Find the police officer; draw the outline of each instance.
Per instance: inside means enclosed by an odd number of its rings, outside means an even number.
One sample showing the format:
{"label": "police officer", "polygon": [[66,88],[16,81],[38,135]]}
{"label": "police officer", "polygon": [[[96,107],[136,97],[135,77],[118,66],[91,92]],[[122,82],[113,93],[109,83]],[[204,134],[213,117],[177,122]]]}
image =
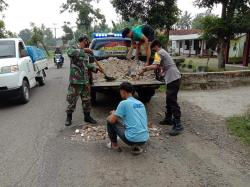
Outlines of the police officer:
{"label": "police officer", "polygon": [[78,46],[73,42],[70,43],[70,46],[67,52],[67,53],[70,58],[70,69],[69,84],[67,98],[68,106],[66,111],[67,115],[66,123],[64,124],[69,127],[72,123],[72,113],[74,112],[76,105],[77,101],[80,97],[82,101],[82,106],[84,114],[84,121],[92,124],[96,124],[98,122],[92,118],[90,114],[91,109],[90,92],[90,86],[89,81],[88,70],[92,70],[91,71],[96,73],[98,71],[98,67],[97,69],[94,64],[90,64],[89,61],[88,55],[85,53],[92,53],[91,49],[85,47],[89,45],[89,40],[87,36],[83,36],[79,38],[78,43],[79,41],[79,46]]}
{"label": "police officer", "polygon": [[181,75],[174,62],[168,53],[163,49],[161,44],[159,40],[154,40],[151,45],[152,50],[156,52],[155,55],[154,62],[152,65],[144,67],[141,73],[139,74],[143,75],[144,72],[157,69],[160,68],[165,80],[167,90],[166,93],[166,109],[165,118],[159,123],[162,125],[172,125],[173,127],[171,131],[168,133],[172,136],[175,136],[180,134],[183,130],[184,129],[182,124],[181,123],[181,112],[180,107],[178,103],[177,98],[181,83]]}

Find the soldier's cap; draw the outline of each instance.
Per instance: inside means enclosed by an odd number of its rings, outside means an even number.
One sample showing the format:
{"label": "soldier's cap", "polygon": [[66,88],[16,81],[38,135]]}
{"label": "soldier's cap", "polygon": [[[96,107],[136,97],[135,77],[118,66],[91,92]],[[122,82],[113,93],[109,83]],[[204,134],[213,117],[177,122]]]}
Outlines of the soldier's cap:
{"label": "soldier's cap", "polygon": [[78,40],[79,43],[83,41],[89,41],[89,39],[87,35],[82,35],[84,36],[80,36]]}

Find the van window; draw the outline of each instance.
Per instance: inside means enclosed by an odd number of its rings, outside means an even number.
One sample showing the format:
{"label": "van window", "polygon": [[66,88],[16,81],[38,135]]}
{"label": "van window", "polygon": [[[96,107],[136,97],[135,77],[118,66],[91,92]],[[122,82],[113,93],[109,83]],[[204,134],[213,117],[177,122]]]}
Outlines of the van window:
{"label": "van window", "polygon": [[22,42],[19,42],[18,46],[19,52],[19,58],[22,58],[22,53],[25,49],[25,48]]}
{"label": "van window", "polygon": [[16,57],[15,42],[13,41],[0,41],[0,59],[5,58],[14,58]]}

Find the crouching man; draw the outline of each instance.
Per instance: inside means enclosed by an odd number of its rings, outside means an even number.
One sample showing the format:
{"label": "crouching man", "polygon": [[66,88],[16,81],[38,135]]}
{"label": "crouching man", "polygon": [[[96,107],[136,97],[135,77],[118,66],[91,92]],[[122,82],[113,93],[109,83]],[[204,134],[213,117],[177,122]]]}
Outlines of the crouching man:
{"label": "crouching man", "polygon": [[143,152],[143,150],[141,146],[145,144],[149,138],[149,135],[147,121],[147,115],[145,107],[142,103],[133,97],[134,89],[131,84],[127,82],[123,82],[120,86],[120,94],[123,100],[120,103],[115,111],[111,111],[107,119],[108,120],[107,129],[109,137],[111,141],[108,145],[109,148],[120,151],[121,149],[119,146],[117,140],[118,135],[122,141],[128,145],[132,147],[131,153],[135,154],[139,154]]}

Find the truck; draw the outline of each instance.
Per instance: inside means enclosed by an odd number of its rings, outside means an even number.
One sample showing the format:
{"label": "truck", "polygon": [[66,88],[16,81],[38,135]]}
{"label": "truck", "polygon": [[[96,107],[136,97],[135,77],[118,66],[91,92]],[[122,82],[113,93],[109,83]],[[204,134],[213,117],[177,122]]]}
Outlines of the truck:
{"label": "truck", "polygon": [[26,46],[21,38],[8,38],[6,39],[0,39],[0,99],[8,99],[15,100],[23,104],[28,103],[30,99],[30,89],[38,85],[41,86],[45,85],[45,79],[46,75],[45,70],[48,69],[48,63],[43,51],[42,50],[32,46]]}
{"label": "truck", "polygon": [[[122,35],[119,33],[94,33],[92,43],[91,41],[90,48],[92,49],[94,56],[98,60],[113,57],[121,59],[125,59],[128,52],[131,47],[133,47],[129,38],[122,38]],[[129,80],[129,81],[134,87],[139,99],[140,100],[145,103],[149,102],[154,95],[156,90],[161,86],[165,84],[164,82],[154,79],[150,80]],[[91,100],[93,104],[97,102],[96,99],[96,94],[99,93],[110,94],[111,93],[118,92],[120,84],[124,81],[128,81],[127,78],[123,80],[116,80],[111,82],[94,80],[91,89]]]}

